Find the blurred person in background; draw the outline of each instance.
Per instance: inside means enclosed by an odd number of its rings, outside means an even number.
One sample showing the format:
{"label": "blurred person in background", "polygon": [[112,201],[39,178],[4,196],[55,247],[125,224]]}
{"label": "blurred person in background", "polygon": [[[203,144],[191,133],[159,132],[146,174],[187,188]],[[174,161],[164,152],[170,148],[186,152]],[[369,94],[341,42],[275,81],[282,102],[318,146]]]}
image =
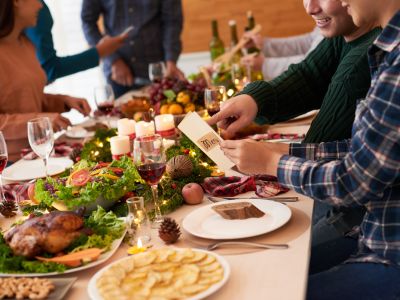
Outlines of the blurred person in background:
{"label": "blurred person in background", "polygon": [[183,21],[181,0],[131,0],[125,1],[103,0],[83,0],[81,15],[85,37],[90,45],[95,45],[103,38],[97,22],[102,15],[105,33],[111,36],[118,35],[128,28],[131,27],[124,45],[113,54],[104,59],[104,72],[108,82],[112,86],[115,96],[119,97],[130,90],[140,88],[150,83],[148,67],[150,63],[161,61],[166,62],[166,76],[184,78],[183,73],[177,68],[176,64],[182,48],[180,37],[182,31]]}
{"label": "blurred person in background", "polygon": [[123,43],[127,36],[128,35],[118,35],[114,37],[106,36],[102,37],[95,46],[83,52],[73,55],[61,57],[57,56],[53,41],[52,32],[54,22],[50,11],[45,2],[41,0],[43,6],[39,13],[38,20],[35,27],[31,27],[25,30],[26,35],[27,35],[36,48],[36,55],[42,67],[47,74],[48,82],[52,82],[61,77],[66,76],[95,67],[99,65],[100,59],[105,57],[115,52]]}
{"label": "blurred person in background", "polygon": [[43,4],[38,0],[1,0],[0,5],[0,123],[0,129],[5,136],[9,153],[9,160],[18,160],[20,150],[29,146],[27,135],[27,121],[34,118],[45,116],[50,118],[55,132],[70,125],[70,121],[59,114],[71,109],[75,109],[85,115],[89,114],[90,108],[86,100],[81,98],[76,98],[64,95],[45,94],[43,90],[47,82],[47,78],[35,54],[35,47],[25,35],[24,30],[29,27],[35,26],[39,12]]}
{"label": "blurred person in background", "polygon": [[245,33],[245,35],[255,44],[253,45],[262,51],[257,55],[245,55],[241,61],[244,65],[249,65],[254,71],[262,71],[264,80],[269,81],[282,74],[291,64],[298,63],[305,59],[310,52],[314,50],[323,38],[319,28],[315,26],[314,30],[308,33],[300,35],[281,38],[262,37],[260,33],[255,34]]}

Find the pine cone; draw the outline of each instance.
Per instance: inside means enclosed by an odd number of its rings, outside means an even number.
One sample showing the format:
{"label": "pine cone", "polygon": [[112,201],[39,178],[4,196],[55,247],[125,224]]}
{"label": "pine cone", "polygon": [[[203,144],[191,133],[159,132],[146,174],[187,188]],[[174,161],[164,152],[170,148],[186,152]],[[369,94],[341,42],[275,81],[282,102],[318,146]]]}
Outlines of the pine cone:
{"label": "pine cone", "polygon": [[9,218],[15,216],[18,209],[16,204],[14,200],[4,199],[0,204],[0,212],[4,217]]}
{"label": "pine cone", "polygon": [[159,231],[159,237],[167,244],[171,244],[176,242],[181,234],[180,229],[178,225],[174,219],[170,218],[166,217],[168,218],[164,218],[164,219],[160,226]]}
{"label": "pine cone", "polygon": [[80,158],[80,157],[82,150],[81,148],[74,148],[70,154],[69,156],[71,160],[75,163],[79,160],[76,159]]}

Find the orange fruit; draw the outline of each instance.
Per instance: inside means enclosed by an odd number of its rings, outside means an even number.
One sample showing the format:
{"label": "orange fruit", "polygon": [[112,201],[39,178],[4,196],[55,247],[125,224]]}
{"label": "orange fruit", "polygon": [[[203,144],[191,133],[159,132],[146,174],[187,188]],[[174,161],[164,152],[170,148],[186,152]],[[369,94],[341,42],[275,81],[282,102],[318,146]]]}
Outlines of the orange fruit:
{"label": "orange fruit", "polygon": [[168,113],[170,105],[169,104],[165,104],[161,106],[160,110],[160,114],[168,114],[169,112]]}
{"label": "orange fruit", "polygon": [[182,104],[184,105],[189,103],[191,99],[190,100],[190,96],[186,93],[184,92],[179,92],[176,99],[177,102]]}
{"label": "orange fruit", "polygon": [[193,103],[189,103],[185,105],[185,107],[184,112],[186,113],[190,112],[194,112],[195,110],[195,104]]}
{"label": "orange fruit", "polygon": [[174,103],[175,104],[171,104],[168,110],[168,113],[171,114],[175,115],[182,114],[183,112],[183,107],[181,105]]}

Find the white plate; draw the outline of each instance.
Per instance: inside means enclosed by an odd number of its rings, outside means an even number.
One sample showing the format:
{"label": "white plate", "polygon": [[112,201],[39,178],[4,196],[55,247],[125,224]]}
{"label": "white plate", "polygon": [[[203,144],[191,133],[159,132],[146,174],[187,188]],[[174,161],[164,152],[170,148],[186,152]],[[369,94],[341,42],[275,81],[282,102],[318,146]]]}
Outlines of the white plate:
{"label": "white plate", "polygon": [[66,132],[65,135],[70,138],[85,138],[94,136],[95,132],[86,130],[83,126],[70,126]]}
{"label": "white plate", "polygon": [[16,277],[43,277],[56,275],[60,275],[72,273],[80,271],[94,267],[106,261],[116,252],[120,245],[125,235],[126,231],[125,232],[121,238],[114,240],[113,242],[110,250],[100,255],[100,256],[97,260],[79,267],[74,268],[66,270],[65,272],[35,273],[0,273],[0,277],[11,277],[9,276]]}
{"label": "white plate", "polygon": [[[215,253],[210,252],[205,250],[192,248],[194,249],[191,250],[195,251],[204,252],[215,257],[221,265],[224,271],[224,275],[221,281],[217,282],[218,283],[212,285],[206,290],[200,293],[189,298],[181,299],[184,300],[199,300],[204,298],[212,294],[221,288],[225,284],[228,279],[230,275],[230,267],[227,261],[221,256]],[[96,284],[97,279],[101,276],[101,274],[115,264],[120,262],[124,260],[131,259],[131,257],[125,257],[110,264],[105,267],[96,273],[91,279],[88,286],[88,293],[91,300],[104,300],[99,293]],[[176,250],[183,250],[181,249],[175,249]]]}
{"label": "white plate", "polygon": [[291,119],[292,120],[301,120],[312,116],[317,114],[319,110],[314,110],[310,111],[306,113],[303,114]]}
{"label": "white plate", "polygon": [[[31,180],[45,177],[44,163],[42,159],[29,160],[25,160],[21,159],[7,168],[4,169],[2,176],[3,180],[16,181],[27,181]],[[48,164],[48,175],[51,176],[58,174],[62,172],[73,165],[73,161],[68,158],[64,157],[50,157]]]}
{"label": "white plate", "polygon": [[[274,201],[255,199],[241,199],[239,200],[232,200],[222,201],[215,204],[204,206],[188,214],[184,219],[182,225],[185,230],[193,235],[204,238],[213,239],[234,239],[245,238],[259,235],[273,231],[287,223],[291,216],[291,211],[289,207],[283,204]],[[238,202],[250,202],[266,214],[262,217],[258,218],[250,218],[242,220],[229,220],[225,219],[213,210],[212,207],[218,205]]]}

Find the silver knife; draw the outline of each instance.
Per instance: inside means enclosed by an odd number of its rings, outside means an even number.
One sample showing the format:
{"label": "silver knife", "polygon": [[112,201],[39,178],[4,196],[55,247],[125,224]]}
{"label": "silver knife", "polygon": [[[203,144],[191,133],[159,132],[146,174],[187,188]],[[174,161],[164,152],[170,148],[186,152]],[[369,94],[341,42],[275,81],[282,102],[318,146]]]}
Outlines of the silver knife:
{"label": "silver knife", "polygon": [[208,199],[213,202],[218,202],[224,200],[232,200],[249,199],[253,199],[270,200],[280,202],[295,202],[299,201],[298,197],[269,197],[265,198],[257,197],[218,197],[208,196]]}

